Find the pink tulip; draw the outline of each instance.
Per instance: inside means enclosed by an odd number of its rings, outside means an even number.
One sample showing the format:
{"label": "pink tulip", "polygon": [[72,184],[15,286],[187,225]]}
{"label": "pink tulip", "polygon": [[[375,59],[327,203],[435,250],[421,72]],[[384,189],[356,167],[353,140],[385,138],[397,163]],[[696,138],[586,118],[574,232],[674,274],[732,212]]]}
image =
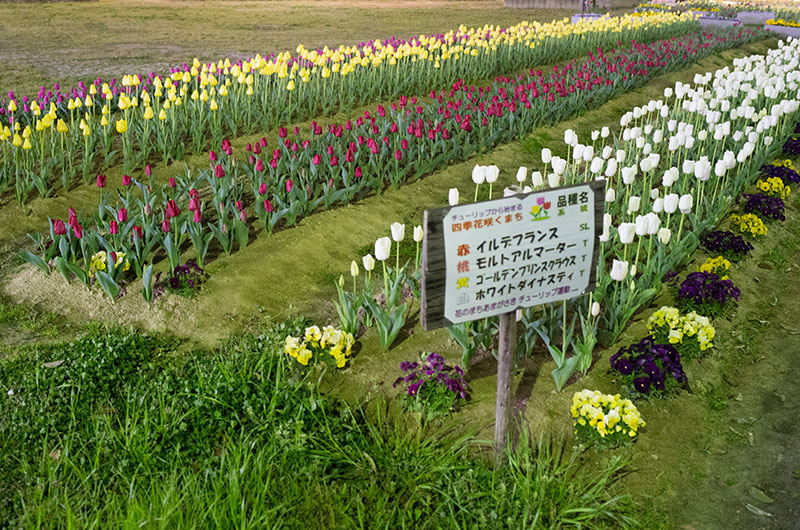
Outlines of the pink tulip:
{"label": "pink tulip", "polygon": [[104,188],[106,185],[106,175],[98,174],[96,180],[96,184],[98,188]]}
{"label": "pink tulip", "polygon": [[255,170],[259,172],[263,172],[265,169],[265,167],[263,161],[260,159],[258,159],[255,166]]}
{"label": "pink tulip", "polygon": [[210,151],[209,152],[209,159],[211,163],[215,162],[218,158],[217,154],[212,150]]}
{"label": "pink tulip", "polygon": [[143,235],[142,228],[136,225],[135,224],[132,228],[134,236],[140,238],[138,239],[142,239]]}
{"label": "pink tulip", "polygon": [[361,178],[362,176],[362,171],[360,167],[361,166],[355,168],[354,174],[355,178]]}
{"label": "pink tulip", "polygon": [[161,228],[164,233],[169,233],[171,230],[170,222],[169,219],[164,219],[161,224]]}
{"label": "pink tulip", "polygon": [[81,225],[76,223],[72,226],[74,233],[74,234],[77,239],[81,239],[83,236],[83,229]]}
{"label": "pink tulip", "polygon": [[122,180],[122,184],[123,186],[127,186],[131,185],[132,181],[131,177],[128,175],[123,175]]}
{"label": "pink tulip", "polygon": [[246,218],[247,219],[245,210],[240,210],[239,215],[239,217],[242,222],[246,222]]}
{"label": "pink tulip", "polygon": [[339,162],[337,157],[335,155],[330,158],[330,165],[331,167],[335,167],[338,166]]}
{"label": "pink tulip", "polygon": [[167,204],[166,211],[165,215],[167,219],[171,218],[176,217],[181,214],[180,210],[174,200],[170,199]]}
{"label": "pink tulip", "polygon": [[264,201],[264,208],[267,213],[270,213],[274,211],[274,207],[270,200],[266,199]]}
{"label": "pink tulip", "polygon": [[293,187],[293,183],[292,179],[287,179],[286,184],[286,191],[287,193],[291,192],[291,191]]}
{"label": "pink tulip", "polygon": [[194,211],[193,222],[197,223],[201,223],[202,221],[202,215],[200,210],[199,208]]}
{"label": "pink tulip", "polygon": [[146,165],[145,168],[145,175],[149,177],[150,176],[152,175],[152,170],[150,165]]}
{"label": "pink tulip", "polygon": [[119,233],[118,225],[117,221],[113,220],[112,219],[109,226],[109,230],[110,234],[115,235]]}
{"label": "pink tulip", "polygon": [[123,208],[120,208],[117,214],[117,218],[119,222],[126,222],[128,218],[128,213],[127,209]]}
{"label": "pink tulip", "polygon": [[192,197],[189,202],[189,211],[197,211],[199,208],[199,202],[197,198],[196,197]]}
{"label": "pink tulip", "polygon": [[397,149],[394,156],[397,161],[402,160],[402,151],[399,149]]}
{"label": "pink tulip", "polygon": [[267,191],[267,187],[266,183],[261,183],[258,190],[258,193],[262,195],[266,193]]}
{"label": "pink tulip", "polygon": [[256,154],[260,154],[262,150],[261,148],[261,144],[257,142],[253,146],[253,153]]}
{"label": "pink tulip", "polygon": [[176,181],[174,177],[170,177],[168,181],[168,184],[170,188],[175,188],[176,186]]}
{"label": "pink tulip", "polygon": [[218,178],[222,178],[226,175],[224,168],[220,165],[218,164],[215,168],[215,177]]}
{"label": "pink tulip", "polygon": [[62,220],[58,219],[54,221],[53,226],[54,234],[59,235],[64,235],[68,232],[67,231],[65,224]]}

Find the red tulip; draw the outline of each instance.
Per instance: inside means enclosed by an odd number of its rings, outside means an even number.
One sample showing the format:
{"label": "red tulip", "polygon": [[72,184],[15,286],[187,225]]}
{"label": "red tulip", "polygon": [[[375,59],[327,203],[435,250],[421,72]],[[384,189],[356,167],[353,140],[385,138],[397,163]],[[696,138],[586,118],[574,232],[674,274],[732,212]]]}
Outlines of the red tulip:
{"label": "red tulip", "polygon": [[409,144],[408,140],[404,139],[402,140],[400,145],[402,150],[408,150],[409,148]]}
{"label": "red tulip", "polygon": [[106,185],[106,175],[98,174],[96,180],[96,184],[98,188],[104,188]]}
{"label": "red tulip", "polygon": [[247,143],[245,149],[246,152],[251,152],[252,150],[252,145],[249,143]]}
{"label": "red tulip", "polygon": [[398,148],[395,152],[395,159],[399,161],[400,160],[402,160],[402,151],[399,149]]}
{"label": "red tulip", "polygon": [[262,151],[260,142],[258,142],[253,145],[253,153],[256,154],[260,154],[261,152]]}
{"label": "red tulip", "polygon": [[215,168],[215,177],[218,178],[223,178],[226,174],[224,169],[221,165],[217,165]]}
{"label": "red tulip", "polygon": [[112,219],[109,226],[109,230],[110,234],[115,235],[119,233],[118,225],[117,221],[113,220]]}
{"label": "red tulip", "polygon": [[255,170],[259,172],[263,172],[265,169],[265,167],[263,161],[260,159],[258,159],[255,166]]}
{"label": "red tulip", "polygon": [[128,213],[127,209],[123,208],[120,208],[117,214],[117,218],[119,222],[126,222],[128,218]]}
{"label": "red tulip", "polygon": [[167,219],[171,218],[176,217],[181,214],[180,210],[174,200],[170,199],[167,204],[165,215]]}
{"label": "red tulip", "polygon": [[67,232],[66,227],[63,221],[59,219],[58,219],[54,221],[53,225],[54,233],[57,235],[65,235]]}
{"label": "red tulip", "polygon": [[337,167],[339,162],[338,159],[335,155],[330,158],[330,166],[332,167]]}
{"label": "red tulip", "polygon": [[73,207],[69,207],[68,210],[68,217],[69,217],[68,222],[71,226],[77,223],[77,216],[76,212]]}
{"label": "red tulip", "polygon": [[260,143],[261,147],[267,147],[268,143],[268,141],[266,137],[262,137],[260,140]]}

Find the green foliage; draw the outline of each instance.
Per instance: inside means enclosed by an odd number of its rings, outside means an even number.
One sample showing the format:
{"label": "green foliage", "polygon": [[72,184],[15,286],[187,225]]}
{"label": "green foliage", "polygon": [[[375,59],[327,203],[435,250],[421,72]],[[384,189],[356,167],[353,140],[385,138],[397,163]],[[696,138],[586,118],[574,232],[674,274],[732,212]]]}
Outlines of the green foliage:
{"label": "green foliage", "polygon": [[405,429],[400,423],[387,422],[381,405],[370,414],[319,394],[314,386],[284,378],[283,340],[303,323],[290,322],[269,327],[261,334],[235,337],[211,352],[195,352],[181,363],[172,354],[176,343],[123,330],[94,330],[70,343],[28,351],[0,366],[0,526],[25,527],[45,522],[50,527],[137,527],[155,522],[163,528],[220,527],[271,527],[279,520],[284,527],[478,527],[485,528],[582,526],[588,528],[631,526],[629,499],[615,496],[612,486],[625,463],[616,458],[594,469],[578,454],[566,454],[563,444],[543,442],[531,447],[524,436],[508,467],[496,470],[472,451],[469,437],[454,439],[445,433]]}

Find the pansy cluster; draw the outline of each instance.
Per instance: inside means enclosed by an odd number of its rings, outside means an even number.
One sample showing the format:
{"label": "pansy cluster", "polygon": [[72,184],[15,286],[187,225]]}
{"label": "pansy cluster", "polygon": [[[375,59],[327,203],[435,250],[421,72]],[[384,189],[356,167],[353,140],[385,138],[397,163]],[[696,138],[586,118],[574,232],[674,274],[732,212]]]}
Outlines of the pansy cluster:
{"label": "pansy cluster", "polygon": [[746,213],[753,214],[767,219],[785,221],[785,206],[784,201],[780,198],[759,193],[757,194],[743,194],[742,196],[746,201],[743,208]]}
{"label": "pansy cluster", "polygon": [[744,234],[753,239],[758,239],[766,235],[768,231],[767,227],[761,219],[756,215],[751,213],[747,213],[742,215],[733,214],[729,217],[734,227]]}
{"label": "pansy cluster", "polygon": [[724,280],[728,278],[727,274],[731,266],[731,262],[722,256],[718,256],[715,258],[707,258],[705,262],[698,268],[698,272],[711,272],[716,274]]}
{"label": "pansy cluster", "polygon": [[741,236],[735,234],[729,231],[716,230],[708,233],[702,239],[702,244],[704,248],[710,252],[721,255],[731,261],[739,261],[745,257],[754,247]]}
{"label": "pansy cluster", "polygon": [[771,196],[778,197],[785,200],[789,195],[791,191],[790,187],[784,184],[783,179],[776,177],[769,177],[764,180],[760,179],[756,182],[756,186],[761,192]]}
{"label": "pansy cluster", "polygon": [[634,396],[657,396],[677,393],[688,385],[688,380],[682,366],[680,356],[676,348],[669,344],[657,344],[652,336],[647,336],[638,343],[621,349],[610,358],[611,368],[622,376],[624,382]]}
{"label": "pansy cluster", "polygon": [[[109,260],[107,251],[100,251],[91,256],[89,271],[89,276],[94,277],[98,271],[107,272]],[[130,264],[124,252],[111,252],[111,257],[114,264],[114,269],[122,267],[122,272],[128,271],[130,267]]]}
{"label": "pansy cluster", "polygon": [[583,443],[598,442],[604,445],[617,445],[635,437],[641,427],[646,425],[637,408],[630,399],[622,399],[619,394],[611,395],[585,389],[574,394],[571,410],[576,435]]}
{"label": "pansy cluster", "polygon": [[[789,137],[785,143],[783,147],[784,153],[791,156],[796,157],[800,154],[800,138]],[[800,27],[800,25],[797,26]]]}
{"label": "pansy cluster", "polygon": [[290,335],[285,338],[285,353],[296,360],[300,364],[306,367],[316,354],[318,359],[320,355],[327,359],[332,359],[338,368],[343,368],[352,352],[352,348],[355,342],[353,335],[331,326],[327,326],[321,329],[317,326],[311,326],[306,328],[302,339]]}
{"label": "pansy cluster", "polygon": [[800,183],[800,174],[795,169],[791,160],[789,159],[776,161],[771,164],[763,166],[761,169],[763,174],[768,178],[780,178],[785,183]]}
{"label": "pansy cluster", "polygon": [[700,314],[708,316],[716,316],[721,314],[727,306],[738,301],[740,290],[734,286],[732,280],[728,279],[723,280],[716,274],[709,272],[693,272],[688,275],[679,288],[677,295],[679,308],[688,311],[696,311]]}
{"label": "pansy cluster", "polygon": [[168,278],[168,285],[171,290],[187,297],[193,297],[198,291],[200,287],[209,277],[205,270],[199,266],[195,260],[191,259],[184,264],[177,266],[173,272]]}
{"label": "pansy cluster", "polygon": [[681,315],[679,310],[674,307],[663,306],[648,319],[648,328],[656,343],[673,345],[683,359],[697,358],[705,351],[713,347],[713,340],[715,336],[715,329],[711,323],[710,319],[693,311],[687,314]]}
{"label": "pansy cluster", "polygon": [[453,367],[446,364],[442,356],[436,353],[423,354],[420,361],[405,361],[400,364],[400,370],[405,373],[394,381],[393,386],[403,385],[407,391],[401,393],[400,397],[408,410],[426,413],[430,417],[438,416],[457,409],[460,402],[469,398],[469,388],[464,376],[464,371],[457,365]]}

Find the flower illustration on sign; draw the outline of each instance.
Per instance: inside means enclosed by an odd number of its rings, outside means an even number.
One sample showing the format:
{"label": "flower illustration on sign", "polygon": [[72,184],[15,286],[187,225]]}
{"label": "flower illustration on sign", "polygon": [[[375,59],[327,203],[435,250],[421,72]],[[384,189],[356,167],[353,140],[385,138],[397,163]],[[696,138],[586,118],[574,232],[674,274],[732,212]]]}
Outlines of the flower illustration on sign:
{"label": "flower illustration on sign", "polygon": [[545,220],[550,218],[548,210],[550,209],[551,205],[551,201],[545,201],[545,197],[538,197],[535,204],[532,206],[531,210],[532,220],[535,221]]}

